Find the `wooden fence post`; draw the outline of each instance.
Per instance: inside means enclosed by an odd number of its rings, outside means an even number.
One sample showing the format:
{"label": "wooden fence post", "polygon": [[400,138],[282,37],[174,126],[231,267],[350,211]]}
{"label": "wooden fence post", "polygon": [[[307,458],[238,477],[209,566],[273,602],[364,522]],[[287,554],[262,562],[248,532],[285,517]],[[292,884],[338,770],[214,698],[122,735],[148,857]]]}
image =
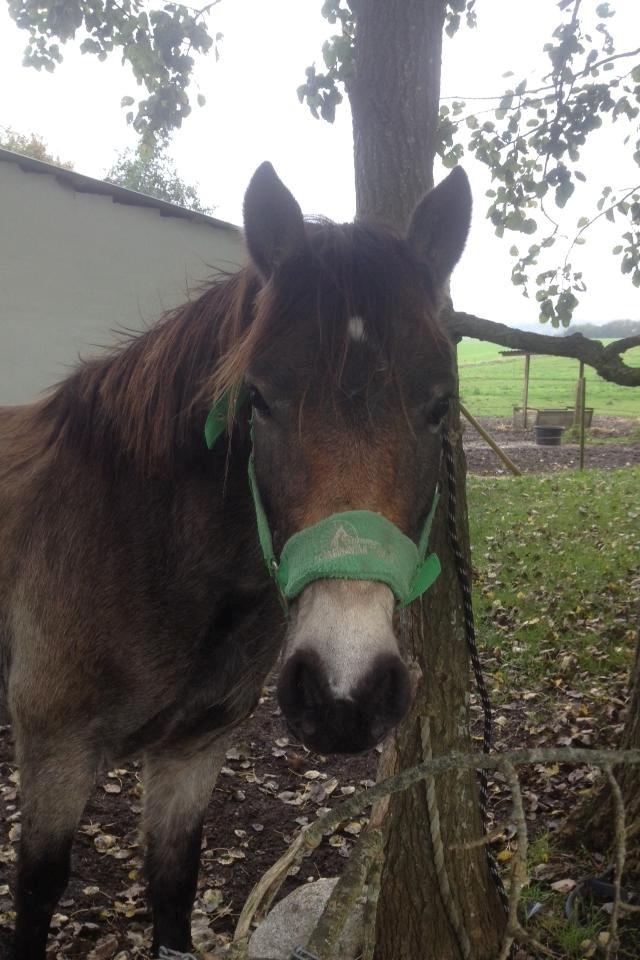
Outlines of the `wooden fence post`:
{"label": "wooden fence post", "polygon": [[586,380],[584,374],[584,364],[581,360],[580,365],[580,443],[579,466],[580,471],[584,469],[585,451],[585,417],[586,395]]}
{"label": "wooden fence post", "polygon": [[525,356],[524,379],[523,413],[523,425],[524,429],[527,429],[528,423],[528,400],[529,384],[530,362],[530,354],[526,352]]}

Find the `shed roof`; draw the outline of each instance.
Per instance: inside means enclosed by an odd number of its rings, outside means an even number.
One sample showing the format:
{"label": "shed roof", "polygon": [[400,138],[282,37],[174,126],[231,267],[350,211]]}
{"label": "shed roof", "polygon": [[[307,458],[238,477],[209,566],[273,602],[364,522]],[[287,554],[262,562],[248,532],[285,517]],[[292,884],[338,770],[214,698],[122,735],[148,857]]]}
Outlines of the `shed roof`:
{"label": "shed roof", "polygon": [[0,148],[0,162],[11,162],[16,164],[25,172],[53,176],[59,184],[76,192],[110,196],[114,203],[156,209],[162,216],[173,217],[206,224],[219,229],[240,232],[239,227],[226,221],[126,188],[46,162],[4,149]]}

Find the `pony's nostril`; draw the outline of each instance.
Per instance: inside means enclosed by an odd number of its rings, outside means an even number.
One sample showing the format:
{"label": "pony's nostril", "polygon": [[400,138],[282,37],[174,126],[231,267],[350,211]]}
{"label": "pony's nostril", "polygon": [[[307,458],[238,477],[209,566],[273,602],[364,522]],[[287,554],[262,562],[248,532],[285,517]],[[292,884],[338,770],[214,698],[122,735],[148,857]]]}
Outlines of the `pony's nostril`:
{"label": "pony's nostril", "polygon": [[322,681],[322,672],[319,657],[312,651],[299,651],[293,655],[284,666],[278,685],[278,695],[281,707],[288,717],[301,717],[309,711],[320,707],[324,695],[324,685]]}
{"label": "pony's nostril", "polygon": [[382,654],[375,658],[362,679],[346,695],[338,696],[329,682],[323,662],[314,650],[297,650],[283,666],[278,688],[280,706],[293,732],[309,747],[321,753],[357,753],[375,746],[404,716],[410,703],[410,685],[408,671],[397,654]]}
{"label": "pony's nostril", "polygon": [[374,697],[382,712],[392,713],[397,709],[397,705],[406,699],[408,682],[407,671],[403,663],[399,662],[382,666],[380,670],[380,674],[377,685],[374,689]]}
{"label": "pony's nostril", "polygon": [[400,722],[407,712],[410,701],[410,683],[408,670],[398,656],[385,655],[379,657],[359,692],[360,699],[364,702],[369,701],[373,706],[371,720],[372,732],[379,741],[389,730]]}

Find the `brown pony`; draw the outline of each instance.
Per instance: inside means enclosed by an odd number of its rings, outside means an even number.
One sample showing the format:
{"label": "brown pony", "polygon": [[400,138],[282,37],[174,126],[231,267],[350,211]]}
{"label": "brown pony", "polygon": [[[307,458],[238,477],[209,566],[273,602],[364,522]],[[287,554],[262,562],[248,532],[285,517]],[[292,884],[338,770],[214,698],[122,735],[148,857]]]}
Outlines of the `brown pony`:
{"label": "brown pony", "polygon": [[[457,169],[418,205],[406,239],[365,223],[304,222],[298,204],[267,163],[253,177],[245,198],[245,232],[251,263],[110,355],[83,364],[41,403],[0,410],[0,674],[12,721],[21,778],[22,828],[16,896],[15,960],[43,960],[50,918],[68,880],[71,842],[99,767],[143,754],[149,896],[153,914],[153,949],[188,950],[203,818],[219,767],[224,734],[251,712],[265,677],[282,651],[279,702],[292,728],[309,746],[324,752],[365,750],[381,740],[408,708],[408,682],[393,630],[394,599],[387,585],[363,580],[319,580],[307,586],[285,617],[261,556],[247,477],[252,407],[256,475],[277,551],[291,534],[334,512],[362,508],[382,514],[415,539],[434,495],[440,454],[440,425],[455,386],[450,347],[436,323],[440,292],[463,248],[470,219],[470,194],[465,174]],[[203,425],[213,399],[244,382],[251,398],[212,452],[204,444]]]}

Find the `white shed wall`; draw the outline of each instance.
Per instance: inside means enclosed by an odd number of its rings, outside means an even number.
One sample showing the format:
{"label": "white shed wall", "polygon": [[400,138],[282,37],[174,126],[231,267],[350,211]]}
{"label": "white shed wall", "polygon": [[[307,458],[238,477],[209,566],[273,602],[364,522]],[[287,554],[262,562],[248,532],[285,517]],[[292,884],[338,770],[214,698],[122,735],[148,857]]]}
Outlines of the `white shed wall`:
{"label": "white shed wall", "polygon": [[117,330],[142,330],[165,310],[185,301],[215,269],[236,270],[245,260],[241,233],[233,228],[162,215],[157,209],[115,203],[111,197],[75,191],[50,175],[24,171],[15,162],[0,162],[0,404],[25,403],[68,373],[79,356],[88,356],[116,339]]}

